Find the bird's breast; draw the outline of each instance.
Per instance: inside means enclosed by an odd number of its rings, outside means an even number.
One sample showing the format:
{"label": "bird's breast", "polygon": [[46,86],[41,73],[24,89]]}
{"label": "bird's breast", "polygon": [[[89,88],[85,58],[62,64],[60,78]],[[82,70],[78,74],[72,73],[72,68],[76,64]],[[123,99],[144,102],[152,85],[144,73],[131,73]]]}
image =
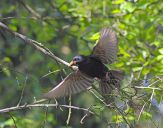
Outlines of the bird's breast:
{"label": "bird's breast", "polygon": [[99,61],[97,61],[93,59],[90,59],[80,64],[79,65],[79,70],[84,73],[91,77],[104,78],[106,74],[106,73],[108,70],[106,66],[102,63]]}

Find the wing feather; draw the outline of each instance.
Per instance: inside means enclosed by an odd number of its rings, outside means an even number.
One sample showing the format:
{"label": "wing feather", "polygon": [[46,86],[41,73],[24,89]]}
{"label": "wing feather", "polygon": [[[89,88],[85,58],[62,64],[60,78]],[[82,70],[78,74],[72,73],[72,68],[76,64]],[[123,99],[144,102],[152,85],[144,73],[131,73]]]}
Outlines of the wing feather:
{"label": "wing feather", "polygon": [[94,48],[93,51],[92,56],[94,56],[98,58],[100,60],[105,64],[106,64],[110,63],[109,64],[115,61],[117,57],[118,47],[118,43],[117,39],[116,34],[112,29],[108,28],[104,28],[100,33],[100,38],[97,44]]}
{"label": "wing feather", "polygon": [[70,95],[81,92],[81,91],[85,90],[92,85],[93,81],[93,78],[91,78],[82,73],[78,70],[77,72],[74,72],[69,75],[59,84],[51,90],[48,93],[44,94],[44,98],[49,98],[49,99],[61,97]]}

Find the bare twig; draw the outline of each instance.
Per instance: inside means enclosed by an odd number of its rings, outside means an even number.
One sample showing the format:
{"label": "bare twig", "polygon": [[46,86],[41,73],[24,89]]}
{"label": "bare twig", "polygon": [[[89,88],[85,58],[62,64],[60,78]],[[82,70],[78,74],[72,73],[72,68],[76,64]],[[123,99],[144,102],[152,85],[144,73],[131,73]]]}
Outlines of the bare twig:
{"label": "bare twig", "polygon": [[[72,110],[73,109],[69,108],[68,116],[66,122],[67,125],[69,125],[71,116]],[[69,96],[69,104],[71,107],[71,96]]]}
{"label": "bare twig", "polygon": [[[126,117],[122,111],[113,103],[112,106],[113,104],[115,109],[116,107],[116,109],[122,116],[123,120],[127,123],[130,128],[134,128],[132,124],[130,124],[130,123],[126,118]],[[108,107],[107,103],[105,103],[105,101],[98,96],[91,90],[89,91],[100,101],[107,107]]]}
{"label": "bare twig", "polygon": [[34,20],[38,20],[34,17],[18,17],[14,16],[16,17],[0,17],[0,19],[1,21],[14,19],[25,20],[29,19]]}
{"label": "bare twig", "polygon": [[[43,122],[42,128],[44,128],[46,126],[48,113],[48,106],[45,110],[45,118]],[[49,99],[48,104],[50,104],[50,100]]]}
{"label": "bare twig", "polygon": [[26,85],[26,83],[28,78],[27,75],[25,81],[21,94],[21,96],[17,105],[18,107],[20,105],[23,98],[24,92]]}
{"label": "bare twig", "polygon": [[41,18],[41,15],[38,13],[27,4],[22,1],[24,0],[17,0],[17,2],[21,3],[24,7],[24,8],[28,10],[28,12],[32,14],[34,16],[39,19]]}
{"label": "bare twig", "polygon": [[82,118],[80,121],[81,125],[82,124],[84,123],[84,119],[89,116],[88,115],[87,112]]}
{"label": "bare twig", "polygon": [[46,74],[41,77],[41,79],[48,76],[57,72],[60,72],[62,69],[61,70],[59,69],[54,71],[48,71],[50,72]]}
{"label": "bare twig", "polygon": [[17,128],[16,122],[14,118],[10,112],[9,115],[12,119],[14,124],[14,128]]}
{"label": "bare twig", "polygon": [[129,128],[134,128],[134,127],[126,118],[126,117],[122,111],[115,105],[114,106],[118,112],[122,115],[123,120],[128,124]]}
{"label": "bare twig", "polygon": [[[19,33],[13,31],[7,26],[1,22],[0,23],[0,27],[9,32],[15,36],[22,40],[27,44],[33,47],[44,54],[59,62],[67,66],[69,66],[69,63],[61,59],[53,54],[49,49],[44,46],[42,46],[44,45],[40,43],[25,36]],[[75,66],[71,68],[75,69],[73,70],[75,70],[78,68]]]}
{"label": "bare twig", "polygon": [[163,91],[163,89],[159,88],[151,87],[147,86],[149,87],[136,86],[133,86],[136,88],[141,89],[147,89],[158,90]]}
{"label": "bare twig", "polygon": [[104,102],[103,98],[102,100],[99,96],[97,96],[93,90],[89,90],[96,98],[106,106],[108,105]]}
{"label": "bare twig", "polygon": [[158,77],[158,80],[155,81],[148,86],[149,87],[153,85],[162,80],[162,79]]}
{"label": "bare twig", "polygon": [[67,108],[72,108],[73,109],[85,111],[91,114],[95,114],[93,112],[88,109],[83,108],[75,106],[68,105],[64,105],[52,104],[24,104],[24,105],[12,107],[6,108],[4,109],[0,109],[0,113],[5,113],[18,110],[26,109],[34,107],[58,107],[56,106]]}
{"label": "bare twig", "polygon": [[141,109],[141,110],[138,117],[138,122],[140,118],[142,113],[143,113],[144,108],[147,102],[146,102]]}

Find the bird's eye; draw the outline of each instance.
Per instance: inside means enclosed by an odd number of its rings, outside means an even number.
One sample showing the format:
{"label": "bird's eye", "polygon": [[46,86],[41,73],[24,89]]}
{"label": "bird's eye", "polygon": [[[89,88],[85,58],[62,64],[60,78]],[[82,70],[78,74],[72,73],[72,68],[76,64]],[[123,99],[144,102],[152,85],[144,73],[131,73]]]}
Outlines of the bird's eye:
{"label": "bird's eye", "polygon": [[74,58],[74,61],[77,61],[77,58]]}
{"label": "bird's eye", "polygon": [[81,60],[78,58],[73,59],[76,61]]}
{"label": "bird's eye", "polygon": [[80,57],[76,57],[72,60],[77,61],[79,62],[81,59]]}

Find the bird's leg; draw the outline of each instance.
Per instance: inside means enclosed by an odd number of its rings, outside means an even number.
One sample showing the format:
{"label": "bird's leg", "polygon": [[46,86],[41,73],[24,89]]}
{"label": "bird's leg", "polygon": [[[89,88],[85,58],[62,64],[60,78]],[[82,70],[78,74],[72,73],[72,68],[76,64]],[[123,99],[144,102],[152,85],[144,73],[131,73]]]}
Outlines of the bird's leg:
{"label": "bird's leg", "polygon": [[105,76],[105,80],[108,81],[110,80],[109,72],[107,72]]}

